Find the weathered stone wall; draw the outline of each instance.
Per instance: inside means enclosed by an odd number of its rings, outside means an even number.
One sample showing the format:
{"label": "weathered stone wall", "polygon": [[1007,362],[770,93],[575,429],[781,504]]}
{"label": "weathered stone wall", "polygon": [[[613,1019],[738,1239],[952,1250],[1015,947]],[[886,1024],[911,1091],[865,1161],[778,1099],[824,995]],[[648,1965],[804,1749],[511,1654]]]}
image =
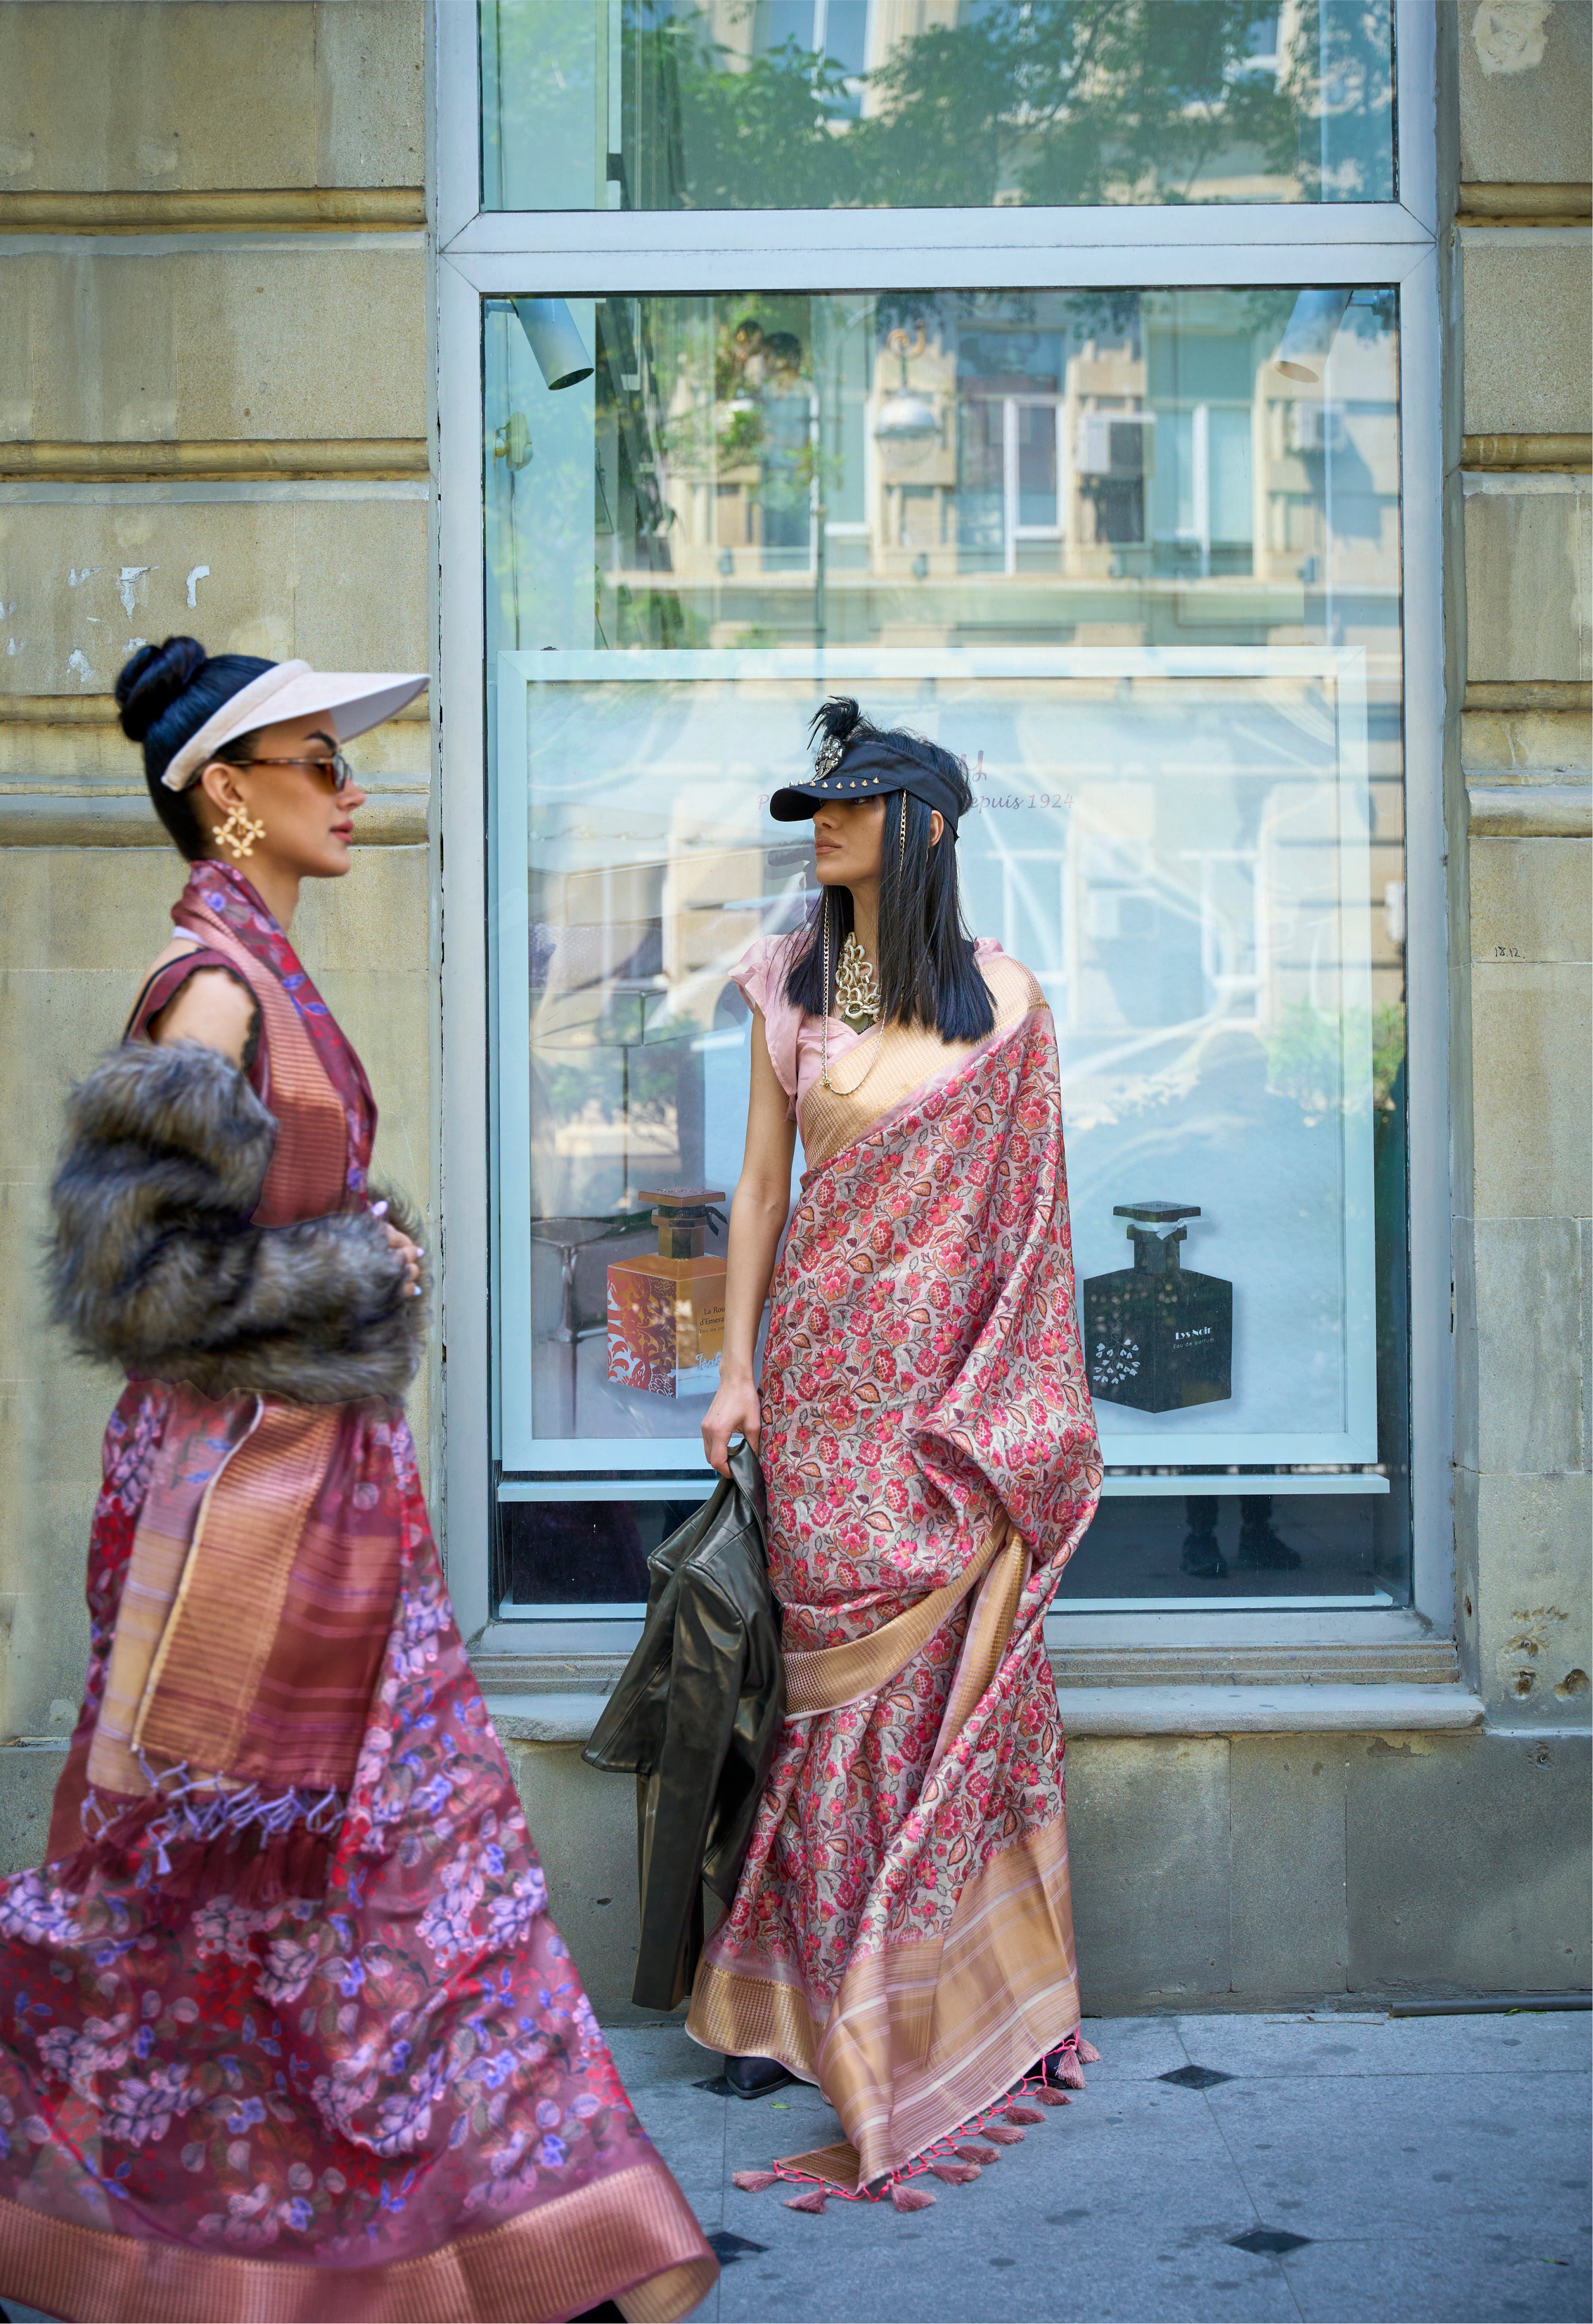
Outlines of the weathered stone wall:
{"label": "weathered stone wall", "polygon": [[[110,686],[133,641],[187,631],[216,650],[304,656],[321,668],[426,669],[429,641],[423,27],[420,0],[170,6],[0,5],[0,1738],[60,1737],[76,1718],[87,1643],[82,1581],[101,1430],[117,1383],[69,1360],[44,1323],[37,1261],[65,1089],[117,1035],[184,874],[149,807],[138,756],[114,725]],[[363,849],[345,883],[307,893],[294,937],[366,1059],[382,1111],[377,1169],[428,1204],[431,1192],[429,727],[423,716],[398,722],[354,748],[375,783]],[[59,1750],[24,1747],[0,1756],[0,1807],[9,1863],[34,1856]],[[429,1402],[423,1380],[413,1416],[424,1450]]]}
{"label": "weathered stone wall", "polygon": [[1457,9],[1459,180],[1457,242],[1463,583],[1449,610],[1464,682],[1459,756],[1467,798],[1449,827],[1466,849],[1456,900],[1470,974],[1458,982],[1456,1255],[1458,1610],[1462,1653],[1493,1723],[1524,1729],[1587,1729],[1593,1652],[1589,1590],[1593,1243],[1588,1224],[1593,890],[1589,812],[1589,681],[1593,679],[1593,263],[1588,222],[1593,14],[1586,0],[1563,0],[1543,17],[1541,58],[1498,35],[1489,10]]}

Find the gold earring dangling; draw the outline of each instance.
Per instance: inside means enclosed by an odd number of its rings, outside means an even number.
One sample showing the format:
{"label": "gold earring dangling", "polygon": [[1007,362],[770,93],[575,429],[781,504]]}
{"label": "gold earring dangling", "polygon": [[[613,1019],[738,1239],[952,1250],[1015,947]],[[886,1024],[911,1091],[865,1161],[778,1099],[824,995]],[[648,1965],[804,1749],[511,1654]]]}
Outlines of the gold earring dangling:
{"label": "gold earring dangling", "polygon": [[236,864],[252,854],[255,843],[265,836],[264,824],[251,818],[242,802],[231,808],[226,821],[217,832],[218,843],[228,850]]}

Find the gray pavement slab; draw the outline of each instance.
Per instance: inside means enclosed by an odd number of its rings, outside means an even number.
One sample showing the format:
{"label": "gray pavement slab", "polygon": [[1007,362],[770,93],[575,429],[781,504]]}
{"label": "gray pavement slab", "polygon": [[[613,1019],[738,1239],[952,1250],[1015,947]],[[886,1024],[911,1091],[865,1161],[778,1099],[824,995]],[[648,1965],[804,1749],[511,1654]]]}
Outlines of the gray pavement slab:
{"label": "gray pavement slab", "polygon": [[[790,2212],[781,2188],[750,2197],[733,2188],[730,2173],[839,2135],[837,2119],[814,2091],[792,2089],[752,2103],[692,2087],[713,2077],[713,2062],[672,2024],[615,2033],[614,2053],[644,2122],[690,2190],[709,2234],[735,2236],[718,2288],[698,2314],[709,2324],[1579,2324],[1589,2314],[1588,2017],[1570,2015],[1393,2020],[1378,2011],[1092,2019],[1086,2029],[1104,2056],[1069,2109],[1053,2109],[972,2187],[935,2186],[935,2208],[913,2214],[833,2200],[821,2217]],[[1238,2250],[1230,2239],[1261,2227],[1304,2238],[1284,2254]],[[1167,2083],[1161,2077],[1193,2063],[1228,2078],[1200,2090]],[[718,2202],[707,2194],[709,2156],[721,2158]]]}
{"label": "gray pavement slab", "polygon": [[[1092,2019],[1085,2028],[1104,2055],[1069,2108],[1052,2108],[970,2187],[933,2186],[935,2207],[917,2213],[832,2200],[822,2217],[791,2212],[779,2188],[751,2197],[733,2187],[731,2173],[840,2136],[838,2121],[817,2091],[798,2085],[750,2103],[715,2089],[718,2061],[688,2040],[677,2019],[612,2032],[614,2057],[643,2120],[722,2255],[722,2280],[697,2316],[706,2324],[1582,2324],[1589,2314],[1589,2017],[1568,2014],[1393,2020],[1376,2011]],[[1239,2250],[1231,2240],[1260,2228],[1302,2238],[1287,2252]],[[1226,2077],[1200,2089],[1162,2077],[1194,2064]],[[16,2324],[51,2324],[3,2298]]]}

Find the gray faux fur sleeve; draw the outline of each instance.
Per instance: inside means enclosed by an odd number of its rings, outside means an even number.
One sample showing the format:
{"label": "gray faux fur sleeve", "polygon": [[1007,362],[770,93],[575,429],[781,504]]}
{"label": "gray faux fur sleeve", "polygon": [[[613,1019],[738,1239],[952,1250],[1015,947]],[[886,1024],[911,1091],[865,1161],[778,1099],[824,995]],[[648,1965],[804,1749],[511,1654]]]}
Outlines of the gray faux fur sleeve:
{"label": "gray faux fur sleeve", "polygon": [[[405,1292],[401,1264],[377,1221],[366,1213],[335,1213],[289,1226],[262,1229],[251,1223],[278,1131],[275,1121],[237,1067],[206,1046],[130,1041],[108,1055],[70,1097],[63,1152],[51,1189],[56,1225],[49,1261],[54,1312],[84,1354],[120,1364],[133,1374],[186,1380],[209,1397],[249,1392],[313,1405],[400,1396],[417,1368],[425,1333],[425,1304]],[[411,1231],[394,1204],[392,1222]]]}

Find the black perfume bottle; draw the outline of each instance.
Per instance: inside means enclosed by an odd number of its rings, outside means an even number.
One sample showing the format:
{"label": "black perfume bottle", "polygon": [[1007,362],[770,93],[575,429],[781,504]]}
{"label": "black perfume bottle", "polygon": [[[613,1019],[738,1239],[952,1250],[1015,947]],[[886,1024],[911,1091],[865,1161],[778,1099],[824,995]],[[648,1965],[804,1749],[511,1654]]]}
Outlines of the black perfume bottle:
{"label": "black perfume bottle", "polygon": [[1147,1201],[1114,1206],[1114,1214],[1131,1221],[1126,1232],[1135,1248],[1134,1267],[1086,1280],[1082,1286],[1088,1382],[1094,1398],[1161,1413],[1231,1397],[1233,1289],[1231,1282],[1181,1268],[1179,1248],[1189,1232],[1180,1222],[1200,1216],[1199,1206]]}

